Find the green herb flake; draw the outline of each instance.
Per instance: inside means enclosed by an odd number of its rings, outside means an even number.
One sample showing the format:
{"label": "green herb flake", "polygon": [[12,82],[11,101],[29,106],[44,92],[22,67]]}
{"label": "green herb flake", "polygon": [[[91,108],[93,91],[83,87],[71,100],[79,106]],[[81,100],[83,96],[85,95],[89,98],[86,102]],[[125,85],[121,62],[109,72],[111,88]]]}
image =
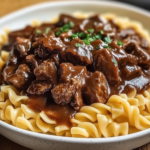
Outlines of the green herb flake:
{"label": "green herb flake", "polygon": [[111,43],[112,40],[111,40],[109,36],[105,36],[107,37],[104,37],[104,42],[107,44]]}
{"label": "green herb flake", "polygon": [[61,31],[57,31],[56,34],[56,36],[59,36],[61,33]]}
{"label": "green herb flake", "polygon": [[89,29],[87,30],[89,33],[93,33],[94,31],[94,29]]}
{"label": "green herb flake", "polygon": [[102,31],[101,29],[100,34],[103,35],[104,33],[103,29]]}
{"label": "green herb flake", "polygon": [[56,36],[58,36],[62,33],[64,32],[68,32],[70,28],[72,28],[74,26],[73,22],[70,22],[66,24],[59,29],[60,30],[56,32]]}
{"label": "green herb flake", "polygon": [[117,44],[118,46],[122,46],[124,44],[120,41],[118,41]]}
{"label": "green herb flake", "polygon": [[86,38],[86,34],[84,32],[81,32],[77,33],[78,37],[84,39],[82,38]]}
{"label": "green herb flake", "polygon": [[111,61],[116,65],[117,65],[117,61],[114,59]]}
{"label": "green herb flake", "polygon": [[80,43],[76,43],[75,45],[76,47],[80,47],[82,45]]}
{"label": "green herb flake", "polygon": [[51,28],[49,27],[45,29],[45,34],[48,34]]}
{"label": "green herb flake", "polygon": [[88,45],[90,45],[90,41],[88,39],[84,39],[83,42]]}
{"label": "green herb flake", "polygon": [[99,50],[99,46],[96,46],[96,49]]}
{"label": "green herb flake", "polygon": [[41,31],[40,30],[36,30],[37,35],[38,34],[41,34]]}
{"label": "green herb flake", "polygon": [[112,48],[108,45],[105,45],[104,48],[109,48],[107,49]]}

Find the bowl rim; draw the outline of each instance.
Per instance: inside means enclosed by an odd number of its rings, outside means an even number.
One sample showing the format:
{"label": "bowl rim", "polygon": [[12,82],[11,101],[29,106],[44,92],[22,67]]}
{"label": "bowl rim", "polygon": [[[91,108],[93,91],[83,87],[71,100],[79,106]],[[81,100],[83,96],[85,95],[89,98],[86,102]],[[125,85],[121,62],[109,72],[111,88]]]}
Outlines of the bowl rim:
{"label": "bowl rim", "polygon": [[[150,128],[145,130],[130,134],[116,137],[100,138],[83,138],[67,137],[52,135],[45,134],[41,133],[38,133],[22,129],[6,123],[6,122],[0,120],[0,126],[9,130],[13,130],[11,131],[16,132],[19,134],[23,134],[27,136],[34,137],[41,139],[53,141],[63,142],[68,143],[66,142],[73,143],[83,143],[87,144],[106,143],[118,143],[122,141],[130,140],[138,137],[139,138],[147,135],[150,134]],[[29,6],[4,16],[0,18],[0,24],[1,24],[7,21],[13,17],[16,17],[26,13],[27,12],[31,12],[35,10],[40,8],[41,9],[47,7],[67,5],[79,4],[82,5],[84,4],[85,6],[93,4],[94,5],[105,5],[114,7],[115,6],[125,9],[131,10],[135,12],[139,13],[146,16],[150,18],[150,12],[141,8],[127,4],[126,4],[122,2],[118,2],[112,1],[114,2],[108,1],[86,1],[86,3],[85,5],[85,1],[62,1],[64,2],[59,1],[57,2],[47,2],[41,3],[34,5]]]}

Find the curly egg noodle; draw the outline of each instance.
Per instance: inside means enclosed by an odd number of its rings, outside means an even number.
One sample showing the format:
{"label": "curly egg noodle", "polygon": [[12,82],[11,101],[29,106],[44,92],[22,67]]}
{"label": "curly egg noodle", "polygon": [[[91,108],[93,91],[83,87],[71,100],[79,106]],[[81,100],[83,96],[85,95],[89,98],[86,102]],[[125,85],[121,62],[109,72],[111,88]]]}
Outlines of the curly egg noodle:
{"label": "curly egg noodle", "polygon": [[[106,137],[110,137],[122,135],[125,135],[143,130],[150,128],[150,89],[143,92],[143,94],[137,94],[136,90],[129,94],[114,95],[109,98],[107,104],[95,103],[90,106],[85,106],[80,109],[71,120],[73,126],[70,128],[64,125],[57,125],[56,121],[49,118],[43,111],[39,113],[35,112],[27,107],[26,104],[28,97],[27,96],[23,96],[11,85],[2,85],[0,95],[0,120],[4,121],[16,127],[35,132],[61,136],[78,137],[87,137],[85,138],[91,137],[95,138]],[[140,23],[130,21],[129,19],[119,18],[113,15],[106,14],[102,16],[108,19],[112,19],[112,17],[121,28],[132,27],[140,34],[144,37],[150,41],[149,37],[148,32],[143,29]],[[0,71],[5,64],[9,56],[9,53],[5,51],[2,51],[0,59]],[[76,13],[75,16],[82,17],[87,17],[87,15],[79,14],[81,13]],[[1,41],[3,44],[7,41]],[[2,39],[7,39],[6,37]],[[56,18],[53,20],[57,20]]]}

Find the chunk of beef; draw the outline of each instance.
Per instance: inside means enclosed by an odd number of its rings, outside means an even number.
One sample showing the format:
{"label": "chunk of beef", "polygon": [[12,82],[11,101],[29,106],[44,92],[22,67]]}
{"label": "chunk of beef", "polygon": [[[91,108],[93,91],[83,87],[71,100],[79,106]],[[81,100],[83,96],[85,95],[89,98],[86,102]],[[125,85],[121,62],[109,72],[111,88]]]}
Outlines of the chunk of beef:
{"label": "chunk of beef", "polygon": [[29,82],[32,78],[32,74],[30,69],[29,66],[28,66],[25,64],[21,64],[18,68],[15,73],[11,75],[8,79],[8,81],[12,84],[17,88],[19,89],[21,88],[25,88],[25,85],[26,87],[29,83]]}
{"label": "chunk of beef", "polygon": [[26,55],[26,60],[28,64],[32,66],[32,69],[37,68],[41,63],[41,61],[34,56],[36,55],[28,55],[27,57]]}
{"label": "chunk of beef", "polygon": [[59,54],[52,54],[50,57],[51,60],[55,62],[56,66],[59,66],[61,61],[60,58]]}
{"label": "chunk of beef", "polygon": [[79,111],[82,106],[83,108],[84,104],[83,100],[82,95],[80,88],[75,94],[70,103],[70,105],[75,109],[73,110]]}
{"label": "chunk of beef", "polygon": [[149,44],[147,40],[143,38],[141,40],[141,47],[145,49],[148,49],[149,48]]}
{"label": "chunk of beef", "polygon": [[53,36],[48,36],[50,37],[45,37],[38,39],[34,44],[33,42],[33,46],[36,50],[35,51],[35,55],[36,53],[39,57],[44,58],[48,57],[53,51],[56,51],[62,53],[64,50],[65,46],[61,40],[59,39],[61,38],[57,38]]}
{"label": "chunk of beef", "polygon": [[135,77],[136,75],[137,77],[141,75],[142,73],[141,67],[135,65],[133,66],[128,66],[128,65],[124,67],[121,71],[121,74],[122,72],[123,76],[128,77],[132,78],[131,79]]}
{"label": "chunk of beef", "polygon": [[37,79],[40,80],[50,80],[53,82],[51,83],[56,83],[57,81],[57,69],[55,63],[49,59],[44,61],[43,62],[43,63],[38,66],[38,67],[34,69],[34,73]]}
{"label": "chunk of beef", "polygon": [[31,43],[29,39],[21,38],[22,37],[17,37],[17,49],[20,53],[20,56],[23,57],[27,55],[30,50],[31,46]]}
{"label": "chunk of beef", "polygon": [[136,34],[135,30],[131,28],[126,28],[128,29],[123,29],[119,32],[118,33],[118,37],[122,39],[124,39],[128,37],[129,36],[135,35]]}
{"label": "chunk of beef", "polygon": [[75,81],[71,80],[70,82],[62,83],[61,83],[56,86],[51,90],[52,96],[53,97],[55,102],[58,104],[65,105],[69,103],[73,97],[77,89],[77,84],[73,82]]}
{"label": "chunk of beef", "polygon": [[[91,50],[94,48],[90,45],[88,45],[84,44],[82,40],[78,39],[73,39],[70,43],[70,45],[66,50],[65,52],[67,61],[68,61],[76,65],[76,64],[83,65],[91,65],[92,63],[92,55],[90,51]],[[76,47],[76,44],[80,44],[82,45],[78,47],[77,45]]]}
{"label": "chunk of beef", "polygon": [[133,55],[126,53],[126,51],[121,47],[116,44],[116,42],[112,42],[110,45],[111,47],[111,51],[116,60],[117,60],[119,68],[121,68],[127,65],[137,65],[137,58]]}
{"label": "chunk of beef", "polygon": [[120,79],[119,75],[119,71],[118,64],[115,58],[112,54],[110,50],[106,49],[101,50],[97,51],[94,55],[94,61],[95,69],[99,71],[102,71],[111,85],[112,84],[119,82]]}
{"label": "chunk of beef", "polygon": [[53,24],[48,23],[44,23],[44,24],[39,25],[41,26],[36,27],[31,37],[32,42],[34,42],[43,37],[54,36],[54,32],[53,32],[55,25]]}
{"label": "chunk of beef", "polygon": [[74,66],[70,63],[62,63],[60,66],[60,71],[59,69],[60,75],[60,81],[63,82],[67,82],[71,80],[71,78],[75,79],[78,83],[83,84],[85,81],[85,79],[88,74],[88,72],[85,66]]}
{"label": "chunk of beef", "polygon": [[57,27],[61,27],[65,24],[69,22],[73,22],[75,26],[76,25],[80,23],[81,23],[82,19],[78,19],[72,16],[65,14],[61,14],[59,18],[59,20],[57,24],[56,25]]}
{"label": "chunk of beef", "polygon": [[51,81],[44,81],[34,80],[27,90],[28,93],[31,94],[41,95],[45,93],[45,92],[50,90],[52,88],[52,84]]}
{"label": "chunk of beef", "polygon": [[10,42],[11,44],[16,41],[16,38],[19,37],[25,38],[29,38],[34,29],[35,28],[31,26],[27,26],[27,27],[21,30],[13,31],[15,32],[10,32],[8,35],[9,39],[8,37],[9,40],[9,44]]}
{"label": "chunk of beef", "polygon": [[138,64],[141,65],[150,65],[150,52],[143,49],[139,46],[133,41],[129,41],[128,43],[124,45],[124,48],[126,52],[133,55],[137,57]]}
{"label": "chunk of beef", "polygon": [[102,72],[97,71],[93,73],[91,73],[91,74],[86,80],[86,82],[83,88],[83,93],[84,99],[88,105],[92,104],[93,103],[99,102],[100,103],[106,103],[108,98],[108,92],[107,81],[105,77]]}

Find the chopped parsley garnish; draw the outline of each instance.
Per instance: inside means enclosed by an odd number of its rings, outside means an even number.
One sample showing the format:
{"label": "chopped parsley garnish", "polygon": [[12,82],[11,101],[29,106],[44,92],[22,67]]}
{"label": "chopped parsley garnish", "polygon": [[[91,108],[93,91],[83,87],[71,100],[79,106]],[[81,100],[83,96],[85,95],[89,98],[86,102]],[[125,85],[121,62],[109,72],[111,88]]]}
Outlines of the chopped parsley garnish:
{"label": "chopped parsley garnish", "polygon": [[83,32],[76,32],[78,33],[74,33],[70,36],[70,40],[75,39],[73,38],[78,38],[78,37],[82,39],[84,39],[86,36],[87,35]]}
{"label": "chopped parsley garnish", "polygon": [[111,40],[109,36],[105,36],[107,37],[104,37],[104,42],[107,44],[111,43],[112,40]]}
{"label": "chopped parsley garnish", "polygon": [[94,31],[94,29],[89,29],[87,30],[89,33],[93,33]]}
{"label": "chopped parsley garnish", "polygon": [[36,30],[37,35],[38,34],[41,34],[41,31],[40,30]]}
{"label": "chopped parsley garnish", "polygon": [[112,48],[108,45],[105,45],[104,48]]}
{"label": "chopped parsley garnish", "polygon": [[80,32],[74,33],[71,35],[69,39],[71,40],[75,38],[79,38],[82,39],[85,44],[90,45],[90,43],[94,41],[102,38],[103,31],[102,30],[98,32],[100,33],[95,33],[93,36],[92,34],[94,31],[94,29],[88,29],[87,32],[88,30],[89,34],[85,34],[84,32]]}
{"label": "chopped parsley garnish", "polygon": [[72,28],[74,26],[73,22],[70,22],[61,27],[59,31],[56,32],[56,36],[58,36],[62,33],[64,32],[68,32],[70,28]]}
{"label": "chopped parsley garnish", "polygon": [[117,65],[117,61],[114,59],[111,61],[116,65]]}
{"label": "chopped parsley garnish", "polygon": [[122,46],[124,44],[120,41],[118,41],[117,44],[118,46]]}
{"label": "chopped parsley garnish", "polygon": [[76,43],[75,45],[76,47],[80,47],[82,45],[80,43]]}
{"label": "chopped parsley garnish", "polygon": [[96,49],[99,50],[99,46],[96,46]]}
{"label": "chopped parsley garnish", "polygon": [[45,34],[48,34],[51,28],[49,27],[45,29]]}
{"label": "chopped parsley garnish", "polygon": [[104,33],[102,29],[100,32],[101,35]]}

